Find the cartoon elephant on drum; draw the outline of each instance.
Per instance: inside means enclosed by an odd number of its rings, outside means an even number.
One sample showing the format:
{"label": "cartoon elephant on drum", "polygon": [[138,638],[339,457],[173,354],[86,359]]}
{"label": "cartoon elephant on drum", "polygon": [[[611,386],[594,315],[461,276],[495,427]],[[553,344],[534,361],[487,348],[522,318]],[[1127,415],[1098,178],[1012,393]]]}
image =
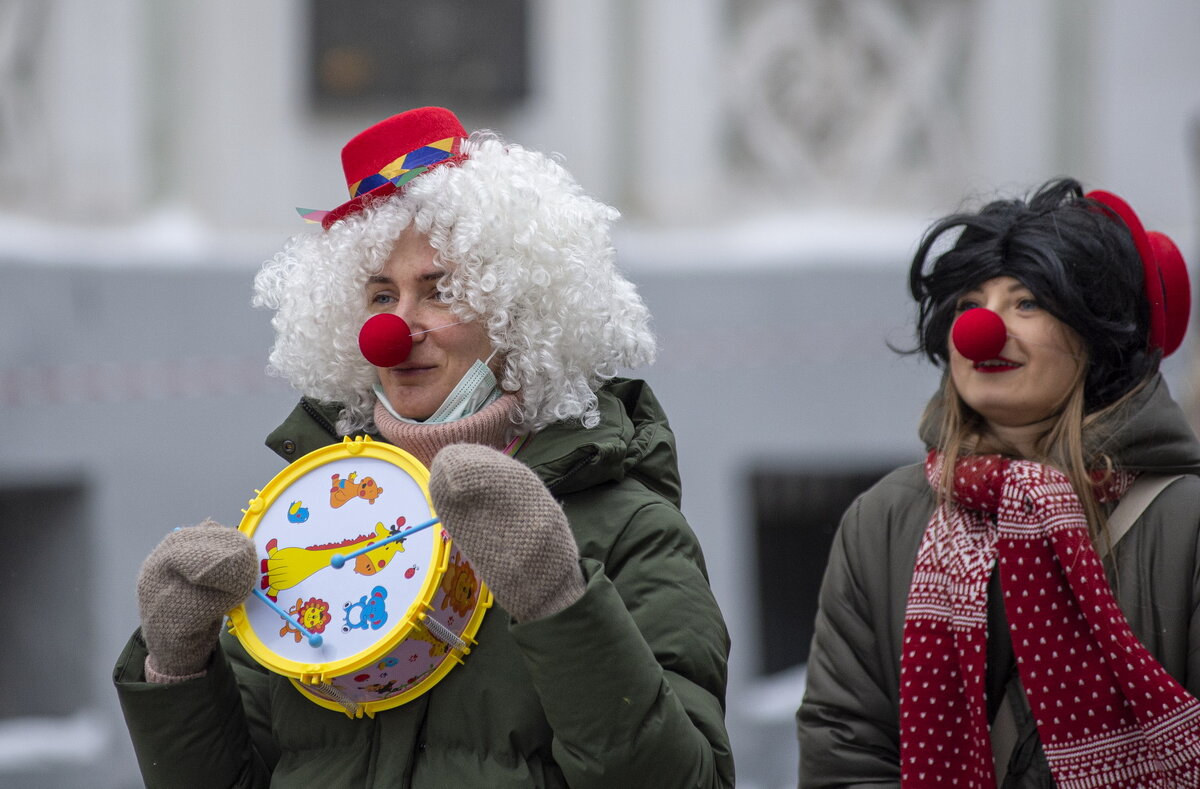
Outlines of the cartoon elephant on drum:
{"label": "cartoon elephant on drum", "polygon": [[[385,602],[387,591],[383,586],[375,586],[369,596],[363,595],[358,602],[348,602],[344,604],[344,621],[343,632],[348,632],[353,629],[378,630],[385,624],[388,618]],[[355,617],[357,611],[357,621],[352,621]]]}

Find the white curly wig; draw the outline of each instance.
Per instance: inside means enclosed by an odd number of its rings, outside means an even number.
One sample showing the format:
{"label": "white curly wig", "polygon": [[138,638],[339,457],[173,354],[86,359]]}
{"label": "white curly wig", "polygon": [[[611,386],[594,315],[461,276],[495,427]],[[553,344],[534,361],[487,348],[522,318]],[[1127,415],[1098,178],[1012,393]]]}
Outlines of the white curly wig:
{"label": "white curly wig", "polygon": [[585,195],[571,175],[555,159],[504,141],[489,132],[474,132],[462,147],[468,158],[458,165],[438,167],[409,182],[405,189],[333,224],[327,231],[294,236],[256,275],[254,305],[273,309],[276,340],[270,355],[270,369],[306,396],[344,406],[337,428],[345,434],[372,427],[377,372],[358,351],[357,334],[368,313],[365,289],[368,277],[381,271],[397,239],[410,224],[428,237],[437,261],[447,272],[437,284],[460,319],[484,321],[491,344],[505,359],[499,383],[505,391],[521,392],[521,405],[515,420],[520,431],[534,431],[559,420],[577,419],[587,428],[599,423],[596,390],[620,370],[653,362],[656,344],[649,327],[649,313],[634,288],[616,269],[609,231],[619,212]]}

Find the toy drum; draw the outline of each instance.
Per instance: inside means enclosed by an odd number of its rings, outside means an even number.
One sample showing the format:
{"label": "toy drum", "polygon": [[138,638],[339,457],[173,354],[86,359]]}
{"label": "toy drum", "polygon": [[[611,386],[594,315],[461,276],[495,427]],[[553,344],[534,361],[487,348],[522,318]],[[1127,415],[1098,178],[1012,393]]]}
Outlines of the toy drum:
{"label": "toy drum", "polygon": [[239,529],[253,540],[260,557],[261,581],[253,596],[229,613],[232,631],[253,658],[270,670],[290,678],[295,686],[316,704],[356,717],[403,704],[429,690],[468,653],[492,597],[437,521],[428,493],[428,471],[413,457],[395,446],[361,437],[317,450],[290,464],[251,499]]}

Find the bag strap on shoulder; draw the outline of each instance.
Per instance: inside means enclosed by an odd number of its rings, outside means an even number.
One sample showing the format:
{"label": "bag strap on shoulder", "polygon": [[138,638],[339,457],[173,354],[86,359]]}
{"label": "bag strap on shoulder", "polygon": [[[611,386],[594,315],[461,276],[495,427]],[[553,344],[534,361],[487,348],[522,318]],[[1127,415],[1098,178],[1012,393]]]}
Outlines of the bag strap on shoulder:
{"label": "bag strap on shoulder", "polygon": [[1101,559],[1105,558],[1109,550],[1121,540],[1149,505],[1164,489],[1184,475],[1156,475],[1142,474],[1131,486],[1110,516],[1107,523],[1109,536],[1107,544],[1097,547],[1097,553]]}

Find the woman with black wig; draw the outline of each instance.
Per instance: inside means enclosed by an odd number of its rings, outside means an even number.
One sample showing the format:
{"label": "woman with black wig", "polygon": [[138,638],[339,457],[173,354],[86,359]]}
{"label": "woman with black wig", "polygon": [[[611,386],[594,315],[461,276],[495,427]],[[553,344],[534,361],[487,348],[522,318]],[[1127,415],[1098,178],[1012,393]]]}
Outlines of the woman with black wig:
{"label": "woman with black wig", "polygon": [[1200,786],[1200,502],[1200,446],[1158,372],[1160,359],[1180,345],[1190,309],[1186,268],[1167,236],[1145,232],[1133,211],[1115,194],[1083,191],[1075,180],[1058,180],[1045,185],[1028,200],[1003,200],[940,220],[927,232],[910,269],[910,289],[918,304],[918,348],[946,373],[920,424],[928,461],[896,470],[853,503],[843,518],[824,578],[804,700],[798,713],[802,787],[865,785],[1004,787]]}

